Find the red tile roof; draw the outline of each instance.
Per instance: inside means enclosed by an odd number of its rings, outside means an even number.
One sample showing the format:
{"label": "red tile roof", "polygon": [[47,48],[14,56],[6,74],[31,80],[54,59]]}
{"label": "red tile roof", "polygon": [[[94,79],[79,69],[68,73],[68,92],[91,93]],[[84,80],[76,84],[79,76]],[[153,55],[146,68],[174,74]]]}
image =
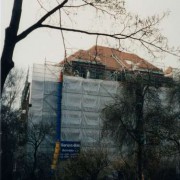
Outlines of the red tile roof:
{"label": "red tile roof", "polygon": [[[67,61],[73,61],[81,59],[81,60],[88,61],[94,61],[104,64],[107,69],[120,70],[124,69],[129,70],[137,69],[142,70],[148,70],[161,71],[160,69],[143,59],[136,55],[120,51],[116,49],[102,46],[94,46],[88,50],[80,50],[75,53],[67,58]],[[61,62],[64,63],[64,62],[65,61]]]}

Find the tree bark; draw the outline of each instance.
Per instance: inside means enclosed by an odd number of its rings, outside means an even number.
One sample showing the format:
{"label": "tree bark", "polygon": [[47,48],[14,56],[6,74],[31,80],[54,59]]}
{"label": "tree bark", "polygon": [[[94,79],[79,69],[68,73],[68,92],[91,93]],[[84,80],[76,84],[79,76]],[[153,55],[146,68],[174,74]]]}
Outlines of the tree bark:
{"label": "tree bark", "polygon": [[1,94],[2,92],[6,78],[11,69],[14,67],[13,56],[14,49],[17,42],[17,34],[18,32],[21,15],[22,4],[23,0],[14,0],[13,8],[11,18],[10,24],[8,28],[6,29],[5,34],[4,46],[1,58]]}
{"label": "tree bark", "polygon": [[37,168],[37,150],[38,148],[35,144],[35,148],[33,156],[34,160],[33,162],[32,175],[34,179],[36,177],[35,172]]}
{"label": "tree bark", "polygon": [[137,155],[138,163],[138,180],[143,180],[143,156],[142,158],[143,152],[143,146],[140,142],[138,145]]}
{"label": "tree bark", "polygon": [[14,63],[12,59],[15,45],[16,43],[14,41],[15,38],[13,36],[10,28],[7,28],[5,33],[5,37],[4,48],[2,53],[1,62],[1,92],[2,92],[6,78],[12,68],[14,67]]}
{"label": "tree bark", "polygon": [[143,126],[144,128],[143,115],[143,106],[144,102],[143,91],[143,85],[137,83],[136,92],[136,123],[137,140],[138,140],[137,145],[137,166],[138,176],[138,180],[142,180],[143,178],[143,154],[144,138]]}

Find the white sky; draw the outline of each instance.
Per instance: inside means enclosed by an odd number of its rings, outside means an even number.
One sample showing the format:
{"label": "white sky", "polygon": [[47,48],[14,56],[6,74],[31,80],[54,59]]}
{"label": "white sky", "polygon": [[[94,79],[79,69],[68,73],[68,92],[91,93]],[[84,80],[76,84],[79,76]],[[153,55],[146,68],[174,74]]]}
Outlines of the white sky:
{"label": "white sky", "polygon": [[[64,53],[62,41],[61,37],[60,32],[54,30],[40,29],[35,31],[19,43],[17,45],[14,54],[14,58],[15,66],[24,68],[31,67],[33,63],[44,63],[45,60],[55,62],[59,62],[64,58]],[[163,34],[168,37],[170,45],[176,46],[180,46],[180,37],[179,39],[180,31],[180,0],[126,0],[126,4],[127,10],[140,15],[140,16],[144,16],[156,14],[160,13],[164,11],[170,11],[170,15],[162,22],[161,27]],[[40,9],[36,1],[37,0],[24,0],[21,23],[19,28],[22,30],[29,26],[34,22],[39,19],[39,15]],[[66,37],[67,46],[72,48],[79,49],[88,49],[92,47],[95,43],[95,37],[93,38],[88,36],[75,34],[68,34]],[[2,0],[1,3],[1,41],[1,47],[3,46],[4,32],[5,27],[7,27],[9,22],[12,8],[13,0]],[[176,57],[171,56],[167,55],[164,59],[157,59],[156,61],[162,65],[160,66],[164,66],[180,67],[180,60]],[[87,21],[88,17],[81,17],[82,24]],[[143,56],[144,60],[148,58]],[[149,60],[154,62],[153,59],[148,59]],[[71,53],[71,51],[68,52]]]}

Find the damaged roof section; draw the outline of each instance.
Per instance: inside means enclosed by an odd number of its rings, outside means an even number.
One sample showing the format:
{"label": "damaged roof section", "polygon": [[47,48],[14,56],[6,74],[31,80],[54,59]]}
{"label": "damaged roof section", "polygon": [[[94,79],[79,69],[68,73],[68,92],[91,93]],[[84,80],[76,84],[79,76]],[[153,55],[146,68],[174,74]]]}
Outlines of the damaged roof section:
{"label": "damaged roof section", "polygon": [[94,46],[88,50],[80,50],[75,53],[67,58],[68,63],[69,62],[74,61],[82,61],[96,64],[100,64],[104,65],[106,69],[116,70],[119,71],[126,70],[130,71],[134,70],[145,71],[155,71],[162,72],[162,70],[143,59],[136,55],[120,51],[116,49],[102,46]]}
{"label": "damaged roof section", "polygon": [[101,46],[94,46],[87,50],[80,50],[66,58],[66,59],[59,64],[59,65],[63,66],[64,74],[71,76],[75,76],[83,78],[94,79],[108,80],[109,81],[134,82],[134,80],[142,81],[143,83],[155,86],[163,86],[167,85],[172,84],[173,78],[169,76],[165,76],[163,70],[155,66],[144,59],[134,54],[126,53],[128,52],[123,52],[113,48]]}

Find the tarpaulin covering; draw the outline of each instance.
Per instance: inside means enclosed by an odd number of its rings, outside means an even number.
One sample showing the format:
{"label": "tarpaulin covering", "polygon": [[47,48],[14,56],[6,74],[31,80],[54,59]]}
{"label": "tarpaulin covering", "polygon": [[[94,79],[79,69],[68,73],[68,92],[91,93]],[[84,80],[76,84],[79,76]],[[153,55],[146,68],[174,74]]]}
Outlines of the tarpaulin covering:
{"label": "tarpaulin covering", "polygon": [[[101,132],[102,128],[101,111],[105,106],[112,102],[119,89],[119,83],[115,81],[110,81],[91,79],[86,79],[79,77],[65,76],[64,74],[63,81],[62,95],[61,110],[61,141],[81,141],[81,148],[84,148],[98,146],[102,143],[105,143],[111,150],[114,146],[111,139],[102,139]],[[30,108],[30,112],[33,116],[33,122],[38,122],[42,121],[56,124],[57,113],[58,89],[58,79],[61,69],[60,67],[44,64],[46,65],[40,65],[34,64],[33,69],[32,84],[31,95],[31,99],[32,107]]]}

